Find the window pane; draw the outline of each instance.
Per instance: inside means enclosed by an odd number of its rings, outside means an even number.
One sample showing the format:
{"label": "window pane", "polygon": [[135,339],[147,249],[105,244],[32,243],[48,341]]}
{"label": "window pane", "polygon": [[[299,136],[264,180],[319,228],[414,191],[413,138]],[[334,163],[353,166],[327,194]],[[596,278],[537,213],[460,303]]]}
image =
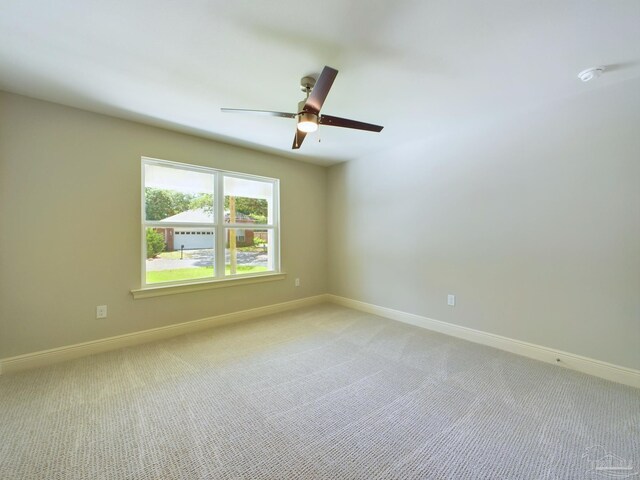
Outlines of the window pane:
{"label": "window pane", "polygon": [[208,278],[214,277],[214,257],[215,235],[213,229],[182,227],[174,225],[164,228],[146,228],[147,243],[146,280],[147,284]]}
{"label": "window pane", "polygon": [[256,273],[269,270],[273,270],[273,248],[271,243],[273,239],[272,231],[267,229],[235,229],[227,228],[225,232],[226,237],[225,258],[225,275],[247,274]]}
{"label": "window pane", "polygon": [[273,183],[255,180],[242,179],[233,177],[225,176],[224,181],[225,209],[225,223],[267,224],[272,222],[273,214]]}
{"label": "window pane", "polygon": [[206,173],[150,164],[145,164],[145,213],[147,221],[158,221],[170,223],[213,223],[214,201],[214,174]]}

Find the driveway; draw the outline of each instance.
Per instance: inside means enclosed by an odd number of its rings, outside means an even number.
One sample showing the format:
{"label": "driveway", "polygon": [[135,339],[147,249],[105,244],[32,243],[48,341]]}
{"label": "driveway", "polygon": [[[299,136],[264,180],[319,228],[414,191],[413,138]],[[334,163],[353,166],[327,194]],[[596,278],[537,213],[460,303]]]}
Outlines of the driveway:
{"label": "driveway", "polygon": [[[179,252],[168,252],[168,255],[173,256],[177,254],[177,258],[166,258],[161,255],[155,258],[147,260],[146,267],[147,271],[173,270],[178,269],[200,267],[212,267],[214,262],[214,253],[213,249],[194,250],[184,251],[184,259],[179,259]],[[266,252],[237,251],[237,265],[262,266],[266,267],[268,262],[268,256]],[[227,264],[230,262],[230,255],[227,251],[225,260]]]}

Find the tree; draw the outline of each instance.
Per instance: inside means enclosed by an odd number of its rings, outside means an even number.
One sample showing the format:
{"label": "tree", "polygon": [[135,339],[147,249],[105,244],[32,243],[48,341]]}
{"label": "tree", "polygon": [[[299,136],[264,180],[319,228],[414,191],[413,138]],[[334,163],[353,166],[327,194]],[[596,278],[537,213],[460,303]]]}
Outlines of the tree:
{"label": "tree", "polygon": [[[235,211],[251,217],[258,223],[267,223],[268,208],[268,204],[267,200],[247,197],[235,197]],[[210,194],[204,194],[192,199],[189,205],[189,209],[202,209],[208,212],[213,211],[213,196]],[[225,211],[230,211],[230,197],[225,195]]]}
{"label": "tree", "polygon": [[189,210],[191,203],[196,196],[176,191],[147,187],[145,190],[145,208],[147,220],[153,221],[157,221],[187,210]]}
{"label": "tree", "polygon": [[162,234],[158,233],[155,229],[151,228],[147,228],[146,231],[147,255],[147,258],[152,258],[163,251],[165,248],[164,238]]}
{"label": "tree", "polygon": [[[250,216],[255,220],[266,224],[266,218],[268,214],[268,204],[267,200],[254,198],[242,197],[236,197],[236,211]],[[225,208],[228,208],[228,201],[229,197],[225,197]]]}
{"label": "tree", "polygon": [[213,198],[212,194],[203,194],[191,199],[189,205],[189,209],[201,209],[205,211],[210,213],[213,209]]}

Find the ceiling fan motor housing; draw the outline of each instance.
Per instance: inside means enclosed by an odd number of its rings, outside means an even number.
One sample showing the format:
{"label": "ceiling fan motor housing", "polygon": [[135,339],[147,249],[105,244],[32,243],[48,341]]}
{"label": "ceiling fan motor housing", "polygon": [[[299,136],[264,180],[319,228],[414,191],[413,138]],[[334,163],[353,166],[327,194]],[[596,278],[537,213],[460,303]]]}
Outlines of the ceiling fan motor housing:
{"label": "ceiling fan motor housing", "polygon": [[318,127],[318,115],[315,113],[307,111],[306,112],[304,108],[306,103],[306,99],[298,103],[297,128],[302,131],[309,133],[315,131]]}

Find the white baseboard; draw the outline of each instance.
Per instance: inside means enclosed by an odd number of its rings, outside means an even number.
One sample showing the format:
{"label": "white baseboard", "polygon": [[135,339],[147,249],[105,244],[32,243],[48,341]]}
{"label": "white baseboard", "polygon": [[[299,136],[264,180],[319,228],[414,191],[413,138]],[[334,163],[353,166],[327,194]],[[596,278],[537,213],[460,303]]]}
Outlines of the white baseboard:
{"label": "white baseboard", "polygon": [[47,350],[6,358],[0,360],[0,374],[14,372],[117,349],[172,337],[187,333],[201,330],[307,306],[323,303],[327,301],[353,309],[373,314],[470,341],[549,363],[555,364],[612,381],[640,388],[640,371],[633,369],[546,347],[432,319],[426,317],[330,294],[322,294],[295,300],[166,326]]}
{"label": "white baseboard", "polygon": [[619,366],[582,356],[481,331],[421,316],[347,298],[329,294],[327,298],[330,302],[353,309],[377,315],[473,342],[489,346],[516,354],[542,361],[555,364],[605,379],[635,387],[640,389],[640,370]]}
{"label": "white baseboard", "polygon": [[187,333],[255,318],[266,315],[326,302],[328,297],[323,294],[291,301],[195,320],[137,332],[41,351],[0,359],[0,373],[8,373],[51,364],[76,358],[176,336]]}

